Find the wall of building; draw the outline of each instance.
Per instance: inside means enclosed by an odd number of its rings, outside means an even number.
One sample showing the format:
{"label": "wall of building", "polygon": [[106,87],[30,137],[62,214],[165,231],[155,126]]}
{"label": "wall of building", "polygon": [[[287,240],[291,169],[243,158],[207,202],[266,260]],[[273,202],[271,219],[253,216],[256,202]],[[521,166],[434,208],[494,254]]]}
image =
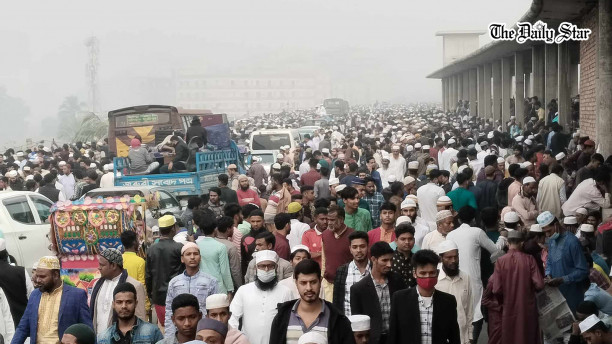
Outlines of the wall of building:
{"label": "wall of building", "polygon": [[587,41],[580,42],[580,125],[581,135],[587,135],[591,138],[596,140],[596,131],[597,115],[596,111],[597,103],[596,95],[597,79],[597,65],[599,30],[598,29],[598,7],[596,6],[588,14],[583,17],[582,21],[578,26],[582,28],[588,28],[592,30],[591,35]]}

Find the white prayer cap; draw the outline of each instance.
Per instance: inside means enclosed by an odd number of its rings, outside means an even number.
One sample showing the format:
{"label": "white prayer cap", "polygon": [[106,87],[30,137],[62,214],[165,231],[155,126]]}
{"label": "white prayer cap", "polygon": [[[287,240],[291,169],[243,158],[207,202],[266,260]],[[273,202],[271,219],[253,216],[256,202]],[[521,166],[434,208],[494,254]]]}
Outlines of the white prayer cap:
{"label": "white prayer cap", "polygon": [[207,311],[208,310],[229,307],[230,303],[226,294],[212,294],[207,297],[205,301]]}
{"label": "white prayer cap", "polygon": [[594,314],[593,314],[584,319],[581,323],[580,321],[579,326],[581,333],[582,334],[583,334],[599,323],[601,322],[603,325],[603,322]]}
{"label": "white prayer cap", "polygon": [[304,250],[310,253],[308,246],[301,244],[297,244],[299,245],[294,245],[291,249],[291,253],[292,253],[298,250]]}
{"label": "white prayer cap", "polygon": [[408,164],[408,169],[418,169],[419,165],[419,162],[417,161],[410,161]]}
{"label": "white prayer cap", "polygon": [[27,181],[30,180],[34,180],[34,175],[28,175],[25,180]]}
{"label": "white prayer cap", "polygon": [[23,169],[23,171],[30,171],[31,169],[31,167],[29,166],[24,166]]}
{"label": "white prayer cap", "polygon": [[23,157],[24,155],[24,153],[20,151],[15,154],[17,157]]}
{"label": "white prayer cap", "polygon": [[414,177],[410,176],[406,176],[403,180],[403,184],[406,185],[415,181],[416,179]]}
{"label": "white prayer cap", "polygon": [[422,148],[421,143],[417,142],[414,146],[416,149],[421,148],[421,146]]}
{"label": "white prayer cap", "polygon": [[542,229],[540,225],[536,223],[537,224],[532,224],[529,230],[531,232],[541,233],[542,231]]}
{"label": "white prayer cap", "polygon": [[498,157],[497,161],[498,165],[500,163],[505,163],[505,162],[504,158],[500,157]]}
{"label": "white prayer cap", "polygon": [[413,151],[414,149],[415,148],[411,145],[407,145],[409,146],[406,146],[406,151],[409,152]]}
{"label": "white prayer cap", "polygon": [[445,219],[453,216],[452,212],[449,210],[443,210],[436,213],[436,222],[440,222]]}
{"label": "white prayer cap", "polygon": [[330,150],[327,148],[323,148],[322,151],[322,153],[330,153]]}
{"label": "white prayer cap", "polygon": [[73,153],[69,153],[69,158],[72,158],[74,156]]}
{"label": "white prayer cap", "polygon": [[51,150],[49,147],[43,147],[43,151],[48,153],[52,151]]}
{"label": "white prayer cap", "polygon": [[513,211],[509,211],[511,212],[507,212],[504,216],[503,221],[507,223],[515,223],[519,222],[519,217],[517,213]]}
{"label": "white prayer cap", "polygon": [[449,206],[453,204],[451,199],[447,196],[442,196],[437,199],[436,204],[437,205]]}
{"label": "white prayer cap", "polygon": [[418,197],[416,195],[410,194],[406,196],[406,199],[410,199],[414,201],[416,205],[417,204],[418,206]]}
{"label": "white prayer cap", "polygon": [[114,165],[112,164],[105,164],[103,168],[106,171],[112,171],[114,167]]}
{"label": "white prayer cap", "polygon": [[545,211],[538,215],[537,220],[538,224],[543,227],[550,225],[556,218],[550,211]]}
{"label": "white prayer cap", "polygon": [[523,140],[523,136],[517,136],[515,139],[516,142],[521,142]]}
{"label": "white prayer cap", "polygon": [[450,240],[446,240],[437,245],[436,249],[436,253],[439,255],[444,254],[442,253],[448,252],[452,250],[458,250],[457,244]]}
{"label": "white prayer cap", "polygon": [[267,261],[271,261],[275,263],[278,261],[278,255],[275,251],[271,250],[263,250],[255,253],[256,257],[256,264],[259,264],[260,262]]}
{"label": "white prayer cap", "polygon": [[327,338],[320,333],[315,331],[311,331],[301,335],[298,341],[298,344],[328,344],[328,342]]}
{"label": "white prayer cap", "polygon": [[65,161],[60,161],[58,164],[59,167],[61,167],[67,164],[66,163]]}
{"label": "white prayer cap", "polygon": [[397,226],[403,223],[407,223],[412,224],[412,221],[410,217],[406,216],[399,216],[396,220],[396,221],[395,225]]}
{"label": "white prayer cap", "polygon": [[388,178],[388,182],[391,183],[396,181],[397,180],[395,175],[389,175]]}
{"label": "white prayer cap", "polygon": [[494,136],[493,132],[489,132],[487,135],[487,139],[491,139],[495,137]]}
{"label": "white prayer cap", "polygon": [[417,206],[418,205],[414,202],[415,201],[409,198],[406,198],[406,199],[402,201],[400,208],[400,209],[411,208],[416,208]]}
{"label": "white prayer cap", "polygon": [[0,251],[2,251],[6,250],[6,240],[4,238],[0,238]]}
{"label": "white prayer cap", "polygon": [[572,225],[577,224],[577,220],[576,217],[572,216],[568,216],[564,218],[563,223],[565,224]]}
{"label": "white prayer cap", "polygon": [[530,139],[526,139],[524,142],[526,145],[531,146],[532,144],[532,140]]}
{"label": "white prayer cap", "polygon": [[456,140],[452,138],[451,137],[448,141],[448,144],[452,144],[456,143]]}
{"label": "white prayer cap", "polygon": [[360,315],[352,315],[348,317],[351,323],[351,327],[353,332],[367,331],[370,330],[370,317],[367,315],[358,314]]}
{"label": "white prayer cap", "polygon": [[555,158],[558,162],[559,161],[566,157],[565,153],[561,152],[559,153],[555,156]]}
{"label": "white prayer cap", "polygon": [[339,184],[340,182],[338,178],[331,178],[329,181],[329,185]]}
{"label": "white prayer cap", "polygon": [[279,159],[283,159],[284,157],[284,155],[279,153],[276,158]]}
{"label": "white prayer cap", "polygon": [[392,148],[394,150],[399,150],[400,148],[400,146],[398,145],[393,145]]}
{"label": "white prayer cap", "polygon": [[430,148],[430,146],[428,145],[423,145],[422,148],[424,150],[429,150]]}
{"label": "white prayer cap", "polygon": [[580,207],[582,208],[578,208],[575,212],[575,213],[583,215],[588,215],[588,210],[586,208]]}
{"label": "white prayer cap", "polygon": [[97,168],[97,165],[95,163],[91,163],[89,167],[92,168]]}
{"label": "white prayer cap", "polygon": [[434,164],[429,164],[431,165],[427,165],[426,170],[428,171],[436,169],[438,169],[438,166]]}
{"label": "white prayer cap", "polygon": [[524,162],[520,165],[522,169],[523,168],[527,168],[528,166],[532,166],[532,163],[530,161],[526,161]]}
{"label": "white prayer cap", "polygon": [[9,171],[7,174],[9,178],[16,178],[18,176],[18,172],[15,170],[11,170],[13,171]]}
{"label": "white prayer cap", "polygon": [[523,179],[522,184],[525,185],[530,183],[534,183],[536,182],[535,178],[531,177],[532,176],[528,176]]}
{"label": "white prayer cap", "polygon": [[593,233],[594,231],[594,226],[590,224],[582,224],[581,226],[580,224],[579,230],[586,233]]}
{"label": "white prayer cap", "polygon": [[272,169],[276,169],[280,170],[281,169],[281,165],[279,163],[275,163],[272,165]]}
{"label": "white prayer cap", "polygon": [[336,186],[335,189],[336,192],[340,192],[346,188],[348,186],[345,184],[340,184]]}

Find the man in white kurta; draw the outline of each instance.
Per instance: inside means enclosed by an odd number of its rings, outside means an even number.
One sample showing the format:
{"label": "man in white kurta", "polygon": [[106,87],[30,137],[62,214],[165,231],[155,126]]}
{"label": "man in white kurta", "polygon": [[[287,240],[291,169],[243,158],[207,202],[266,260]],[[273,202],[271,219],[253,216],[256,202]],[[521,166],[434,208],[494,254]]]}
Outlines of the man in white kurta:
{"label": "man in white kurta", "polygon": [[242,326],[241,330],[247,337],[251,344],[268,344],[270,336],[272,322],[277,313],[277,304],[292,300],[292,294],[290,289],[278,284],[278,279],[275,273],[276,265],[278,258],[276,252],[269,250],[264,250],[256,253],[257,274],[256,281],[244,285],[238,289],[230,305],[230,311],[232,314],[228,324],[232,327],[238,329],[240,319],[242,319]]}
{"label": "man in white kurta", "polygon": [[439,170],[431,170],[429,174],[430,179],[429,183],[418,188],[417,193],[418,205],[421,212],[421,217],[429,223],[436,223],[437,205],[437,201],[439,197],[445,196],[445,193],[443,189],[437,185],[437,181],[440,174]]}
{"label": "man in white kurta", "polygon": [[390,174],[395,175],[398,180],[402,180],[405,175],[407,166],[404,157],[401,156],[400,151],[400,146],[395,144],[392,148],[392,154],[390,157],[389,170],[391,170]]}
{"label": "man in white kurta", "polygon": [[473,219],[476,213],[475,210],[469,214],[460,211],[459,218],[462,224],[446,236],[446,239],[454,242],[457,246],[461,257],[459,267],[463,271],[469,276],[472,288],[472,292],[474,309],[473,321],[476,322],[483,319],[481,308],[481,299],[483,291],[483,285],[481,279],[480,258],[481,248],[486,249],[491,255],[492,262],[504,253],[502,250],[507,244],[506,237],[500,236],[496,243],[493,243],[482,229],[468,225]]}

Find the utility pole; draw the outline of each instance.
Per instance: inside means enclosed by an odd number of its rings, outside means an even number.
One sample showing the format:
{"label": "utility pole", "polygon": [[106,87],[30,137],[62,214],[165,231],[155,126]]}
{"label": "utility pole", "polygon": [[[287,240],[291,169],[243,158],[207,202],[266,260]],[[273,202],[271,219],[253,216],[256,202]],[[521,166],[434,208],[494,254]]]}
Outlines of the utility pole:
{"label": "utility pole", "polygon": [[98,61],[99,46],[99,42],[96,36],[91,36],[85,40],[85,45],[87,48],[88,53],[88,57],[85,71],[87,80],[88,88],[88,94],[90,107],[90,111],[94,113],[96,112],[98,103],[98,89],[97,91],[98,75],[97,76],[99,64]]}

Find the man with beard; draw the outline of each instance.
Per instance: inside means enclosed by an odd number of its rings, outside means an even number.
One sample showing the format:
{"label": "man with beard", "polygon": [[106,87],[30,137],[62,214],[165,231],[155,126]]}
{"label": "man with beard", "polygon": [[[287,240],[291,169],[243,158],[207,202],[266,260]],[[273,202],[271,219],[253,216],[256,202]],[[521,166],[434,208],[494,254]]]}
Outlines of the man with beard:
{"label": "man with beard", "polygon": [[247,204],[251,204],[260,205],[260,199],[256,191],[252,190],[249,183],[248,177],[245,175],[240,175],[238,178],[239,187],[236,191],[239,205],[243,206]]}
{"label": "man with beard", "polygon": [[333,303],[336,308],[342,311],[345,316],[351,316],[351,296],[350,291],[352,286],[371,273],[371,263],[367,260],[368,244],[368,237],[366,233],[362,232],[353,232],[348,236],[350,253],[352,257],[352,261],[341,266],[337,269],[333,286]]}
{"label": "man with beard", "polygon": [[538,311],[536,305],[536,292],[544,289],[544,282],[543,277],[533,257],[521,251],[524,240],[523,233],[519,231],[513,231],[509,234],[509,249],[507,254],[501,257],[497,261],[493,278],[489,283],[492,283],[492,293],[502,300],[502,328],[501,343],[541,343],[541,334],[538,324]]}
{"label": "man with beard", "polygon": [[316,261],[321,265],[322,245],[322,236],[323,232],[327,229],[327,216],[328,212],[327,208],[320,207],[315,209],[314,218],[315,222],[315,226],[311,229],[307,230],[302,237],[302,244],[308,247],[312,259]]}
{"label": "man with beard", "polygon": [[278,312],[272,324],[273,330],[269,343],[274,344],[297,343],[301,336],[306,333],[318,333],[327,338],[329,343],[348,344],[354,343],[354,339],[350,321],[329,302],[323,300],[319,297],[321,286],[321,268],[315,261],[308,259],[296,264],[294,277],[300,297],[298,300],[289,301],[279,305]]}
{"label": "man with beard", "polygon": [[532,176],[528,176],[523,179],[520,192],[513,198],[511,205],[514,210],[518,215],[525,227],[529,227],[536,222],[536,218],[539,213],[536,202],[536,198],[538,187],[537,181]]}
{"label": "man with beard", "polygon": [[244,285],[237,291],[230,306],[231,316],[228,324],[232,327],[238,329],[242,319],[242,332],[248,337],[250,344],[268,344],[270,341],[270,334],[272,322],[277,313],[277,304],[291,300],[292,296],[291,291],[285,287],[277,284],[278,278],[276,274],[276,268],[278,260],[278,255],[272,250],[258,251],[255,258],[257,271],[255,281]]}
{"label": "man with beard", "polygon": [[129,283],[121,283],[116,286],[113,292],[113,309],[116,316],[116,322],[99,336],[97,340],[98,344],[111,344],[154,343],[163,340],[163,336],[158,327],[139,318],[134,314],[138,303],[134,286]]}
{"label": "man with beard", "polygon": [[401,204],[401,216],[408,216],[411,220],[412,225],[414,228],[414,235],[415,243],[414,243],[417,247],[421,247],[424,237],[430,232],[430,228],[427,222],[417,215],[418,207],[415,201],[407,197]]}
{"label": "man with beard", "polygon": [[455,228],[453,223],[454,219],[453,214],[450,210],[442,210],[437,213],[436,218],[437,229],[425,235],[421,249],[428,249],[435,250],[438,244],[445,240],[446,236]]}
{"label": "man with beard", "polygon": [[382,187],[385,188],[389,186],[389,176],[394,174],[392,173],[394,173],[389,167],[390,162],[390,158],[389,154],[386,151],[382,151],[381,166],[377,170],[380,176],[382,184]]}
{"label": "man with beard", "polygon": [[[276,240],[275,235],[267,231],[264,231],[255,237],[255,251],[253,254],[254,258],[259,251],[270,250],[274,251]],[[279,278],[279,280],[291,277],[293,273],[293,268],[290,262],[284,259],[279,257],[276,263],[276,274]],[[245,277],[245,283],[249,283],[256,280],[257,272],[256,260],[250,260]]]}
{"label": "man with beard", "polygon": [[264,224],[264,215],[261,210],[257,209],[250,212],[247,217],[247,221],[249,222],[251,228],[249,232],[242,237],[240,246],[241,252],[241,257],[242,275],[246,274],[250,261],[252,260],[256,245],[255,240],[256,236],[266,231]]}
{"label": "man with beard", "polygon": [[[185,293],[176,296],[172,301],[171,306],[171,313],[167,311],[167,314],[172,314],[171,319],[176,330],[172,335],[165,338],[156,344],[181,344],[195,340],[197,325],[202,318],[202,314],[197,297],[189,293]],[[166,324],[166,330],[170,327]]]}
{"label": "man with beard", "polygon": [[364,278],[350,288],[351,297],[350,301],[352,314],[364,314],[370,316],[371,321],[370,338],[370,342],[374,344],[386,344],[389,327],[389,320],[391,299],[395,292],[407,288],[401,276],[391,270],[394,252],[391,248],[388,243],[380,241],[371,246],[369,259],[371,263],[372,269],[369,277]]}
{"label": "man with beard", "polygon": [[472,336],[473,305],[472,292],[470,282],[470,277],[464,272],[459,269],[459,253],[457,245],[453,241],[447,240],[438,245],[436,254],[440,255],[442,263],[442,270],[439,274],[436,289],[445,292],[454,296],[457,302],[457,313],[458,317],[457,321],[459,326],[461,338],[461,343],[467,344],[472,342]]}
{"label": "man with beard", "polygon": [[[23,344],[28,336],[31,343],[57,343],[62,337],[65,330],[73,324],[81,323],[93,328],[92,322],[87,303],[87,291],[63,284],[60,274],[60,266],[59,259],[54,256],[46,256],[39,259],[36,276],[40,285],[39,289],[33,291],[29,298],[27,306],[13,337],[11,344]],[[137,294],[134,290],[134,300]]]}

